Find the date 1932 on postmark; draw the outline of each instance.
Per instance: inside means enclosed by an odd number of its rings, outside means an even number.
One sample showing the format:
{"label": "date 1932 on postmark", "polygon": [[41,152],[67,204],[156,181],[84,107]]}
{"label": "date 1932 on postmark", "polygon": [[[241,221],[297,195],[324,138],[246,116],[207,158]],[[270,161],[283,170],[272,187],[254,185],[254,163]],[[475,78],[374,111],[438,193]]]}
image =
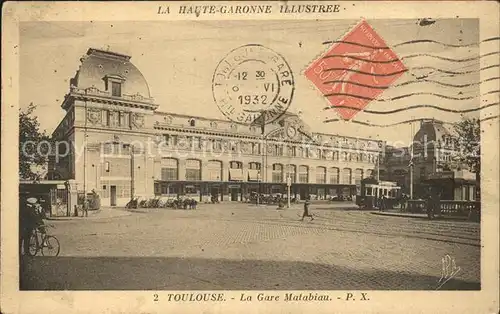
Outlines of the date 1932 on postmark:
{"label": "date 1932 on postmark", "polygon": [[256,44],[250,44],[233,49],[217,65],[212,82],[212,91],[215,102],[220,110],[228,119],[241,124],[251,124],[260,118],[261,123],[271,123],[284,114],[291,104],[295,87],[294,77],[289,65],[280,54],[264,46]]}

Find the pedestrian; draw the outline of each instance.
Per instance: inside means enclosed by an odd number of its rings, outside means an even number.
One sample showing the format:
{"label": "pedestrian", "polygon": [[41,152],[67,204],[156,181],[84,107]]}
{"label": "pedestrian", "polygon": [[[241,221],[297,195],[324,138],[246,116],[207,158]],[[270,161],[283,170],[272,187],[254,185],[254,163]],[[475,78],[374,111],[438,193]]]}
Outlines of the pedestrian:
{"label": "pedestrian", "polygon": [[310,217],[311,219],[311,221],[315,219],[313,217],[310,213],[309,215],[309,209],[310,203],[309,198],[306,198],[305,202],[304,203],[304,209],[301,221],[303,221],[305,217]]}
{"label": "pedestrian", "polygon": [[433,194],[433,191],[429,191],[429,193],[427,197],[427,211],[428,217],[430,220],[434,219],[434,216],[435,198]]}
{"label": "pedestrian", "polygon": [[89,201],[90,200],[86,199],[85,198],[83,206],[83,211],[82,215],[83,217],[83,213],[85,217],[88,217],[88,213]]}

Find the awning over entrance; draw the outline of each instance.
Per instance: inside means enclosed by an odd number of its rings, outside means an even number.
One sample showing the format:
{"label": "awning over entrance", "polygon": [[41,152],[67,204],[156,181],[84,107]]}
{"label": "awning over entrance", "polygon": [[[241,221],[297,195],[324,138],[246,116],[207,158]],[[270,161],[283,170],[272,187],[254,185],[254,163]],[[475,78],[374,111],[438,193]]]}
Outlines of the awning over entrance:
{"label": "awning over entrance", "polygon": [[242,169],[229,169],[229,180],[232,181],[243,181],[243,173]]}
{"label": "awning over entrance", "polygon": [[259,170],[253,169],[249,169],[248,172],[248,181],[259,181]]}

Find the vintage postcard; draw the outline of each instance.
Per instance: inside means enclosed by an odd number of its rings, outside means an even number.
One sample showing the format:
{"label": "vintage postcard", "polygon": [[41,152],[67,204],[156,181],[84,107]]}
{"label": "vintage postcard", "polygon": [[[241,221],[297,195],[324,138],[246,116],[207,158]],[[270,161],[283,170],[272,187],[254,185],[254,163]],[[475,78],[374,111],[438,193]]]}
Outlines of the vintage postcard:
{"label": "vintage postcard", "polygon": [[339,1],[323,2],[9,2],[4,5],[2,29],[1,313],[485,313],[499,313],[499,167],[500,41],[498,2]]}

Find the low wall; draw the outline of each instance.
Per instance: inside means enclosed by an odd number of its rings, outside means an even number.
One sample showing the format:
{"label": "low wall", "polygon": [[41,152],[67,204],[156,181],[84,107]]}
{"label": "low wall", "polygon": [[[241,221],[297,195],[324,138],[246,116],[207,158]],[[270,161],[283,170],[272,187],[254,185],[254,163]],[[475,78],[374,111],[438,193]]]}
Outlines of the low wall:
{"label": "low wall", "polygon": [[[445,200],[441,200],[439,205],[440,211],[442,215],[451,216],[463,216],[467,217],[473,215],[480,215],[480,201],[465,201]],[[428,205],[426,200],[407,200],[407,211],[413,213],[427,213]]]}

